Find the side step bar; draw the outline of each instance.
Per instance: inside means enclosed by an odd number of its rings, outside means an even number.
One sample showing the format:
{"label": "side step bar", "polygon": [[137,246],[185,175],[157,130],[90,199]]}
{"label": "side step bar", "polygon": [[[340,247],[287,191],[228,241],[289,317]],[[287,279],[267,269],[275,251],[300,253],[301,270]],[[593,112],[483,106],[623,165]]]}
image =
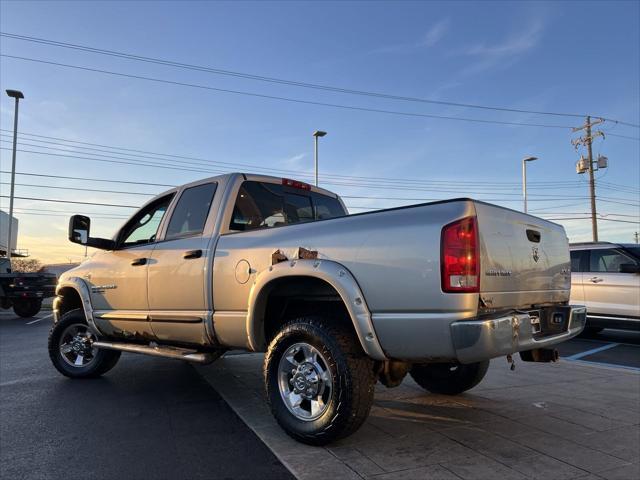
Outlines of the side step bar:
{"label": "side step bar", "polygon": [[223,351],[217,352],[199,352],[195,350],[169,346],[161,346],[153,342],[148,345],[144,345],[125,343],[100,341],[96,341],[91,345],[97,348],[115,350],[143,354],[168,358],[179,359],[201,364],[206,364],[211,363],[217,359],[222,355]]}

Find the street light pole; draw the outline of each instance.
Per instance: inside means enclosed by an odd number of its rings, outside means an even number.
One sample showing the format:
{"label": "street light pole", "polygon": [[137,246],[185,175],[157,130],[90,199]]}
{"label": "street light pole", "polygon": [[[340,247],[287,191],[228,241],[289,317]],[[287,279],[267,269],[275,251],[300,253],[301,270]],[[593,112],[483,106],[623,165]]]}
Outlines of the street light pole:
{"label": "street light pole", "polygon": [[315,154],[314,159],[315,157],[315,186],[318,186],[318,141],[319,137],[323,137],[328,133],[323,131],[318,130],[313,133],[313,135],[315,139]]}
{"label": "street light pole", "polygon": [[524,206],[524,213],[527,213],[527,195],[526,172],[526,162],[537,160],[537,157],[533,156],[529,156],[522,159],[522,182]]}
{"label": "street light pole", "polygon": [[7,257],[9,260],[9,265],[11,265],[12,239],[13,210],[14,194],[15,180],[17,137],[18,118],[19,100],[25,98],[21,91],[14,90],[6,90],[7,95],[15,99],[14,123],[13,142],[12,160],[11,181],[10,191],[9,208],[8,230],[7,253]]}

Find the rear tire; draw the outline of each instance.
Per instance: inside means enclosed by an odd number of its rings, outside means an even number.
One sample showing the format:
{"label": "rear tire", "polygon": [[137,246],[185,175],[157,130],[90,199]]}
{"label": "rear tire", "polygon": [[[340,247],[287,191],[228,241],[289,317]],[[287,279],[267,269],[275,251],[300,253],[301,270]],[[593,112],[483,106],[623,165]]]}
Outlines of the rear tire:
{"label": "rear tire", "polygon": [[412,367],[410,374],[415,381],[426,390],[432,393],[450,395],[457,395],[474,387],[482,381],[488,369],[490,361],[486,361],[469,364],[447,363],[417,364]]}
{"label": "rear tire", "polygon": [[13,309],[15,314],[23,318],[27,318],[32,317],[38,314],[41,309],[42,301],[38,299],[30,299],[26,300],[17,300],[13,302]]}
{"label": "rear tire", "polygon": [[284,325],[270,344],[265,358],[263,371],[268,400],[273,415],[288,435],[301,442],[313,445],[323,445],[351,434],[359,428],[368,416],[373,400],[375,382],[374,363],[363,351],[357,338],[351,329],[319,317],[302,317]]}
{"label": "rear tire", "polygon": [[65,313],[58,322],[53,325],[49,333],[48,348],[50,358],[55,368],[62,374],[70,378],[95,378],[100,376],[113,368],[119,360],[121,353],[120,351],[98,349],[91,346],[92,341],[97,339],[91,331],[86,321],[83,310],[77,309]]}

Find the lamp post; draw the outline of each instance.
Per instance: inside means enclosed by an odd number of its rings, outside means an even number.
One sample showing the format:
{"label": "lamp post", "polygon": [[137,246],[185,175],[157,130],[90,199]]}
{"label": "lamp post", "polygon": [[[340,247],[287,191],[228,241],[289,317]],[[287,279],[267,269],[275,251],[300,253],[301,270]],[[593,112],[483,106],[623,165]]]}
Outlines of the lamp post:
{"label": "lamp post", "polygon": [[10,193],[9,210],[8,229],[7,252],[7,258],[9,259],[9,263],[11,266],[12,239],[13,208],[14,196],[15,176],[16,158],[17,136],[18,116],[19,100],[25,98],[22,92],[15,90],[6,90],[7,95],[15,99],[14,123],[13,142],[12,161],[11,180]]}
{"label": "lamp post", "polygon": [[318,130],[313,133],[313,135],[315,139],[315,186],[318,186],[318,141],[319,137],[324,137],[327,133],[328,132]]}
{"label": "lamp post", "polygon": [[524,213],[527,213],[527,194],[526,173],[526,163],[528,162],[537,160],[538,158],[534,156],[529,156],[522,159],[522,177],[523,189],[524,209]]}

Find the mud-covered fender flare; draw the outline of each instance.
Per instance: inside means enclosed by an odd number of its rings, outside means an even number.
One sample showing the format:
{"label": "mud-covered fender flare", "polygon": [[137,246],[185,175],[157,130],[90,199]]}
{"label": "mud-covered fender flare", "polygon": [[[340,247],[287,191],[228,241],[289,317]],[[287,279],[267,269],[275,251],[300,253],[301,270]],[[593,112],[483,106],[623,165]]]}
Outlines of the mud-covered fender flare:
{"label": "mud-covered fender flare", "polygon": [[346,267],[334,261],[314,259],[284,261],[271,266],[257,274],[249,295],[246,325],[248,344],[251,350],[258,351],[265,345],[264,330],[264,316],[267,299],[271,289],[270,284],[276,280],[291,276],[302,277],[310,277],[322,280],[332,286],[339,294],[348,312],[362,347],[366,354],[376,360],[385,360],[385,355],[379,342],[372,322],[371,315],[360,287],[353,276]]}
{"label": "mud-covered fender flare", "polygon": [[96,335],[102,335],[100,331],[97,327],[94,320],[94,314],[91,302],[90,291],[89,287],[85,281],[79,277],[69,277],[59,281],[56,287],[56,296],[53,302],[53,308],[54,322],[57,323],[60,317],[59,307],[61,302],[62,302],[63,290],[71,288],[77,293],[80,298],[87,323]]}

